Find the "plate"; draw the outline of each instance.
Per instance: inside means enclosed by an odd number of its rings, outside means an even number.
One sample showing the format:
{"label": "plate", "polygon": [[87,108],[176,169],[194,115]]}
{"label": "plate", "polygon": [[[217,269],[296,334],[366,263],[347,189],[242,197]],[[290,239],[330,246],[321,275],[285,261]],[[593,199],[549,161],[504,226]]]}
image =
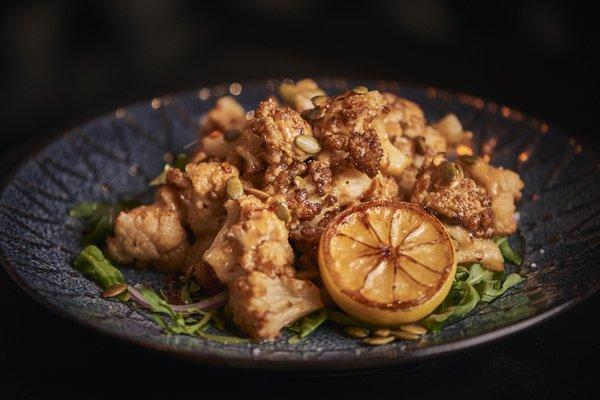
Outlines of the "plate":
{"label": "plate", "polygon": [[[317,81],[327,92],[336,92],[359,85],[395,93],[415,101],[422,106],[429,120],[435,120],[450,112],[457,114],[466,128],[474,132],[476,140],[474,147],[479,154],[489,154],[493,163],[516,170],[526,183],[519,209],[519,243],[526,259],[518,272],[526,277],[526,283],[513,288],[492,303],[479,306],[466,318],[446,327],[437,335],[430,334],[418,341],[403,341],[377,347],[368,347],[341,334],[338,327],[327,324],[299,344],[288,344],[286,334],[275,342],[226,345],[189,337],[163,334],[146,312],[131,305],[102,299],[99,288],[72,268],[72,262],[80,250],[80,240],[84,225],[66,215],[73,205],[83,200],[116,201],[125,197],[150,198],[152,190],[147,183],[162,170],[165,158],[180,151],[197,137],[199,119],[221,95],[231,94],[248,109],[253,109],[260,100],[275,93],[280,82],[276,80],[226,84],[155,98],[116,110],[68,132],[28,159],[7,181],[0,194],[0,252],[5,269],[24,291],[51,310],[96,330],[141,346],[205,363],[240,367],[303,371],[338,371],[375,368],[422,359],[492,341],[531,326],[564,310],[594,293],[600,286],[600,168],[598,156],[582,147],[577,141],[544,122],[507,107],[475,97],[429,88],[406,86],[393,82],[354,82],[341,79],[321,79]],[[123,269],[129,282],[160,281],[161,277],[151,272]]]}

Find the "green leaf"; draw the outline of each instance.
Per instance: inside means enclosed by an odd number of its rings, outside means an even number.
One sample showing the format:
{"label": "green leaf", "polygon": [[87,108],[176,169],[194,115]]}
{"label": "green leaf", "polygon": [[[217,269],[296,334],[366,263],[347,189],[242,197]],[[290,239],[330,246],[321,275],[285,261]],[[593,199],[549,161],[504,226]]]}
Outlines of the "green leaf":
{"label": "green leaf", "polygon": [[327,318],[332,321],[346,326],[356,326],[368,329],[374,328],[375,326],[370,324],[364,323],[342,312],[328,308],[326,310]]}
{"label": "green leaf", "polygon": [[328,314],[326,309],[322,309],[314,313],[310,314],[295,322],[294,324],[290,325],[289,329],[297,334],[289,341],[291,344],[296,343],[309,335],[323,323],[327,320]]}
{"label": "green leaf", "polygon": [[[88,278],[94,281],[104,290],[116,285],[125,283],[124,277],[120,270],[113,266],[109,260],[105,258],[101,250],[92,244],[83,249],[74,262],[75,268]],[[125,293],[124,293],[116,297],[122,299],[124,298]]]}
{"label": "green leaf", "polygon": [[465,278],[465,282],[469,284],[474,285],[482,281],[493,279],[493,272],[483,268],[480,264],[474,263],[469,266],[468,272],[469,271],[467,280]]}
{"label": "green leaf", "polygon": [[100,245],[105,243],[107,237],[113,233],[114,220],[119,213],[124,210],[128,210],[138,205],[138,201],[126,200],[113,205],[109,205],[104,203],[88,201],[77,204],[70,210],[69,215],[73,217],[86,220],[89,226],[87,233],[83,236],[82,241],[83,245],[95,244]]}
{"label": "green leaf", "polygon": [[165,165],[162,172],[152,180],[149,184],[151,186],[156,186],[166,184],[166,177],[169,170],[173,168],[177,168],[183,170],[189,162],[188,156],[184,153],[179,153],[176,157],[173,163]]}
{"label": "green leaf", "polygon": [[493,240],[499,248],[504,259],[516,265],[521,265],[523,261],[522,256],[512,249],[509,242],[507,237],[500,237]]}
{"label": "green leaf", "polygon": [[215,335],[207,333],[203,331],[198,331],[196,334],[200,337],[206,340],[212,341],[223,344],[243,344],[248,343],[251,341],[248,339],[233,336],[229,336]]}
{"label": "green leaf", "polygon": [[512,273],[507,276],[503,283],[499,280],[492,280],[484,281],[478,286],[478,290],[481,296],[481,301],[488,302],[493,300],[504,293],[511,287],[519,283],[525,279],[516,273]]}

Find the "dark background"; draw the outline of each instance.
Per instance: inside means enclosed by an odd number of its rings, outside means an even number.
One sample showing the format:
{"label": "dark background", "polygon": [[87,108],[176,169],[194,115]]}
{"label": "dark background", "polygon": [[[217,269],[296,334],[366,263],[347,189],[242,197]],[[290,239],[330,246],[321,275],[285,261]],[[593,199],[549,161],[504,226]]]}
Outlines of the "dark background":
{"label": "dark background", "polygon": [[[276,77],[332,76],[378,78],[435,86],[470,93],[505,104],[559,126],[590,147],[599,149],[598,112],[597,14],[583,2],[552,1],[448,2],[438,0],[372,1],[287,1],[263,0],[220,2],[138,0],[134,1],[26,1],[3,5],[0,23],[0,95],[0,173],[3,177],[33,148],[77,124],[122,105],[154,95],[226,81]],[[597,332],[599,299],[597,295],[566,314],[523,333],[489,346],[419,364],[356,377],[294,377],[208,368],[183,363],[139,350],[103,337],[58,318],[30,300],[1,271],[0,276],[0,303],[3,309],[0,336],[0,389],[1,398],[48,398],[55,397],[110,398],[139,393],[179,397],[178,392],[187,391],[196,397],[237,393],[265,398],[328,397],[360,398],[445,397],[491,398],[511,396],[546,397],[597,397],[597,360],[600,353],[600,337]]]}

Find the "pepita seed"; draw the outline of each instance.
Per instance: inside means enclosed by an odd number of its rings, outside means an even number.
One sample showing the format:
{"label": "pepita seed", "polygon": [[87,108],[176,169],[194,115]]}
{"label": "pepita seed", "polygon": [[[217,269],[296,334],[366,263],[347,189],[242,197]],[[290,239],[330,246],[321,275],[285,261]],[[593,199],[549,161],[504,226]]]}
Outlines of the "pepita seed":
{"label": "pepita seed", "polygon": [[478,159],[479,158],[471,155],[462,155],[457,158],[462,162],[463,162],[467,164],[473,164],[477,163]]}
{"label": "pepita seed", "polygon": [[323,108],[315,108],[311,109],[302,111],[301,116],[304,119],[310,121],[316,120],[322,118],[325,114],[325,109]]}
{"label": "pepita seed", "polygon": [[115,297],[121,294],[127,290],[127,285],[125,284],[119,284],[112,286],[107,289],[102,293],[102,297],[105,298],[110,298]]}
{"label": "pepita seed", "polygon": [[294,143],[298,148],[306,153],[311,154],[318,153],[321,149],[320,143],[313,136],[305,135],[299,135],[294,139]]}
{"label": "pepita seed", "polygon": [[265,200],[269,198],[269,195],[265,192],[258,189],[252,188],[246,187],[248,188],[244,188],[245,192],[249,194],[253,195],[258,198],[262,200]]}
{"label": "pepita seed", "polygon": [[236,128],[228,130],[224,134],[224,140],[228,142],[231,142],[237,140],[241,135],[241,130]]}
{"label": "pepita seed", "polygon": [[286,204],[280,201],[277,201],[275,205],[275,209],[274,211],[277,217],[281,220],[285,222],[289,221],[290,217],[291,219],[291,214],[289,209]]}
{"label": "pepita seed", "polygon": [[328,101],[328,97],[324,95],[320,95],[313,97],[311,100],[312,102],[315,107],[322,107],[326,105]]}
{"label": "pepita seed", "polygon": [[237,176],[231,176],[227,181],[226,186],[226,190],[227,194],[231,199],[235,199],[242,195],[244,191],[241,182]]}
{"label": "pepita seed", "polygon": [[444,161],[440,166],[441,170],[441,175],[442,179],[446,182],[450,182],[456,178],[454,177],[457,177],[459,173],[458,169],[455,167],[454,163],[448,161]]}
{"label": "pepita seed", "polygon": [[126,302],[130,300],[132,296],[131,295],[128,291],[127,293],[125,293],[121,300],[124,302]]}
{"label": "pepita seed", "polygon": [[294,178],[294,182],[295,186],[301,189],[305,188],[307,184],[305,180],[301,177],[299,176],[295,176]]}
{"label": "pepita seed", "polygon": [[363,94],[368,92],[369,91],[367,87],[363,86],[358,86],[351,90],[355,93],[358,94]]}
{"label": "pepita seed", "polygon": [[346,326],[344,329],[344,333],[349,336],[354,338],[361,339],[367,338],[369,334],[368,330],[365,329],[360,327],[354,326]]}
{"label": "pepita seed", "polygon": [[384,328],[376,328],[372,333],[373,336],[382,337],[386,337],[390,336],[391,332],[390,329]]}
{"label": "pepita seed", "polygon": [[405,332],[417,335],[423,335],[427,333],[427,329],[421,326],[413,324],[409,324],[411,325],[404,325],[400,327],[400,330],[405,331]]}
{"label": "pepita seed", "polygon": [[369,337],[362,339],[362,342],[366,344],[374,346],[383,345],[390,343],[395,340],[395,336],[389,336],[385,337]]}
{"label": "pepita seed", "polygon": [[394,330],[390,332],[392,336],[400,339],[411,340],[416,340],[420,338],[420,335],[419,335],[401,330]]}

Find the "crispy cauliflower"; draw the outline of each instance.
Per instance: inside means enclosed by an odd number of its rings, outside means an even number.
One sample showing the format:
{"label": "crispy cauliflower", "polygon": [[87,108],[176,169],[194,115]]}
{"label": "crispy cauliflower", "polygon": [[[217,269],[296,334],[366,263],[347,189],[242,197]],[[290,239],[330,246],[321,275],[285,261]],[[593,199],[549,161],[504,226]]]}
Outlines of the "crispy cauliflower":
{"label": "crispy cauliflower", "polygon": [[371,177],[375,176],[380,169],[388,174],[398,176],[410,163],[410,158],[403,153],[391,143],[385,130],[384,121],[390,110],[384,97],[378,91],[372,91],[365,93],[358,93],[351,91],[334,99],[324,108],[324,116],[315,122],[315,136],[320,139],[325,148],[332,154],[334,162],[345,161],[360,171]]}
{"label": "crispy cauliflower", "polygon": [[293,109],[299,112],[314,108],[311,99],[317,96],[325,94],[312,79],[304,79],[299,81],[295,84],[291,83],[285,83],[280,86],[280,93],[286,103],[293,107]]}
{"label": "crispy cauliflower", "polygon": [[487,269],[494,271],[502,271],[504,268],[504,259],[497,245],[492,240],[488,239],[474,238],[468,231],[461,227],[445,224],[446,230],[454,242],[454,246],[456,250],[457,264],[474,262],[481,263]]}
{"label": "crispy cauliflower", "polygon": [[445,139],[449,149],[452,149],[463,143],[468,142],[472,138],[473,134],[469,131],[464,131],[459,119],[453,114],[449,114],[434,124],[435,127]]}
{"label": "crispy cauliflower", "polygon": [[476,182],[484,187],[491,198],[491,202],[495,217],[494,233],[498,235],[505,235],[514,233],[517,228],[515,216],[516,207],[514,203],[521,198],[521,191],[524,187],[524,183],[515,172],[498,167],[494,167],[488,164],[479,158],[467,157],[458,157],[459,163],[465,172]]}
{"label": "crispy cauliflower", "polygon": [[288,241],[288,232],[283,222],[260,200],[254,196],[248,195],[226,202],[227,219],[211,246],[204,254],[204,259],[214,270],[219,279],[227,285],[236,277],[251,271],[261,271],[270,276],[281,275],[293,276],[293,269],[294,253]]}
{"label": "crispy cauliflower", "polygon": [[107,239],[108,253],[111,259],[123,264],[135,263],[139,267],[152,266],[159,270],[166,272],[179,271],[183,266],[189,245],[186,231],[181,222],[181,216],[175,203],[168,202],[164,199],[175,199],[166,187],[157,192],[155,203],[150,205],[142,206],[120,213],[115,220],[114,229],[114,235]]}
{"label": "crispy cauliflower", "polygon": [[433,161],[427,162],[417,176],[416,181],[410,196],[410,201],[425,208],[447,222],[464,226],[478,236],[491,236],[494,231],[495,220],[490,198],[483,187],[478,186],[472,179],[464,177],[454,163],[444,160],[443,156],[435,156]]}
{"label": "crispy cauliflower", "polygon": [[231,312],[236,325],[253,338],[258,339],[273,339],[278,336],[282,328],[300,318],[323,307],[320,295],[319,289],[309,281],[286,276],[270,276],[262,272],[254,271],[235,279],[228,285],[229,293],[229,299],[228,308]]}
{"label": "crispy cauliflower", "polygon": [[170,169],[167,173],[166,182],[178,191],[182,203],[186,206],[187,222],[195,235],[213,234],[218,231],[223,222],[225,213],[222,204],[226,195],[225,190],[228,179],[239,174],[237,168],[226,162],[203,162],[199,163],[191,163],[186,166],[184,172],[176,168]]}
{"label": "crispy cauliflower", "polygon": [[242,106],[231,96],[227,96],[219,98],[214,106],[201,120],[201,134],[204,135],[208,134],[214,131],[224,132],[233,129],[243,129],[246,123],[246,112]]}

